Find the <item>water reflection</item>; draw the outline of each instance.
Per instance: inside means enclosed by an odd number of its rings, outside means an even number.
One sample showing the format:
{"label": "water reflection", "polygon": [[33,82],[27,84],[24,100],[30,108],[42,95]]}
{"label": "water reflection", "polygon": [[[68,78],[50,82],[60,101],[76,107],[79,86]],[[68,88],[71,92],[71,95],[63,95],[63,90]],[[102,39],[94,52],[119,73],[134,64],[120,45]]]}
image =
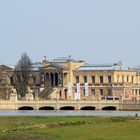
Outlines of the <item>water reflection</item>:
{"label": "water reflection", "polygon": [[51,110],[52,111],[48,110],[3,110],[0,111],[0,116],[136,116],[137,113],[137,116],[140,116],[140,111],[72,111],[74,110],[68,111],[61,110],[57,111]]}

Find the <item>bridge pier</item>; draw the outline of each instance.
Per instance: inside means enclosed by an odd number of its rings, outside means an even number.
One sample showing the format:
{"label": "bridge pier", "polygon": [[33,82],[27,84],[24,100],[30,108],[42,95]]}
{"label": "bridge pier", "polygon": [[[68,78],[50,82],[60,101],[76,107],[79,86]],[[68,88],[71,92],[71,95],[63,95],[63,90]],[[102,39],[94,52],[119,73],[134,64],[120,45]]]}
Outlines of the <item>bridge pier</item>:
{"label": "bridge pier", "polygon": [[95,110],[102,110],[102,108],[100,107],[96,107]]}
{"label": "bridge pier", "polygon": [[75,110],[80,110],[82,108],[79,106],[75,106]]}
{"label": "bridge pier", "polygon": [[121,109],[118,107],[116,107],[116,110],[119,111]]}
{"label": "bridge pier", "polygon": [[60,107],[59,106],[55,106],[54,109],[55,110],[60,110]]}

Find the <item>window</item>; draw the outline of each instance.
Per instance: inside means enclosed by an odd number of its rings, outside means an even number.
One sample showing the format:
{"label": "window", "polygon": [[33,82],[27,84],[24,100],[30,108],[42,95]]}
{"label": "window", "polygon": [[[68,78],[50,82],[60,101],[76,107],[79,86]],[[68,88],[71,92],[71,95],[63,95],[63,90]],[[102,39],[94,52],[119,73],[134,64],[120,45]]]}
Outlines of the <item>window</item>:
{"label": "window", "polygon": [[135,95],[137,95],[137,88],[135,91]]}
{"label": "window", "polygon": [[110,89],[108,89],[108,96],[112,96],[112,90]]}
{"label": "window", "polygon": [[60,89],[60,99],[62,97],[62,93]]}
{"label": "window", "polygon": [[129,82],[129,76],[127,76],[127,82]]}
{"label": "window", "polygon": [[13,77],[10,77],[10,82],[12,86],[14,82],[13,81]]}
{"label": "window", "polygon": [[84,76],[84,83],[87,83],[87,76]]}
{"label": "window", "polygon": [[124,82],[124,76],[122,76],[122,82]]}
{"label": "window", "polygon": [[112,81],[112,77],[110,76],[108,76],[108,83],[111,83]]}
{"label": "window", "polygon": [[95,95],[95,89],[91,89],[91,95]]}
{"label": "window", "polygon": [[117,82],[119,82],[119,76],[117,76]]}
{"label": "window", "polygon": [[95,76],[92,76],[92,83],[95,83]]}
{"label": "window", "polygon": [[100,76],[100,83],[103,83],[103,76]]}
{"label": "window", "polygon": [[132,75],[132,83],[134,83],[134,77]]}
{"label": "window", "polygon": [[85,97],[85,89],[83,89],[83,94]]}
{"label": "window", "polygon": [[79,76],[76,76],[76,83],[79,83]]}
{"label": "window", "polygon": [[100,89],[100,95],[103,95],[103,89]]}

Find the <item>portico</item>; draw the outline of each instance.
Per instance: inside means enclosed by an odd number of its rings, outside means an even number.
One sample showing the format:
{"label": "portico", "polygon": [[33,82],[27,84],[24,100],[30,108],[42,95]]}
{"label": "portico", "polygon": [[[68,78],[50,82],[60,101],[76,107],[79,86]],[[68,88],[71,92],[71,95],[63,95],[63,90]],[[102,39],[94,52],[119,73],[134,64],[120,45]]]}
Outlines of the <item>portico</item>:
{"label": "portico", "polygon": [[64,73],[63,70],[64,72],[63,68],[61,68],[57,66],[58,67],[51,65],[50,65],[43,67],[41,70],[42,80],[44,81],[42,81],[44,86],[48,86],[48,85],[52,87],[62,87],[63,85],[64,74],[62,73]]}
{"label": "portico", "polygon": [[44,82],[44,85],[48,85],[49,82],[52,87],[63,86],[63,72],[51,71],[48,72],[48,69],[46,72],[45,70],[42,74],[42,75],[44,79],[43,78]]}

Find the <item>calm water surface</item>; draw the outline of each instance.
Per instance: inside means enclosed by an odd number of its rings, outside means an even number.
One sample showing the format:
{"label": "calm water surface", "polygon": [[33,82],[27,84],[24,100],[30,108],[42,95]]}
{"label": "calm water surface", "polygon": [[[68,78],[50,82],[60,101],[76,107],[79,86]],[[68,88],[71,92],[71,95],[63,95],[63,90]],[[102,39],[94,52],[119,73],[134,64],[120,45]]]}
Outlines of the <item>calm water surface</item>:
{"label": "calm water surface", "polygon": [[0,112],[0,116],[135,116],[137,114],[139,117],[140,115],[140,111],[49,111],[45,110],[47,111],[43,110],[44,111],[38,110],[24,110],[26,111],[20,110],[1,110]]}

